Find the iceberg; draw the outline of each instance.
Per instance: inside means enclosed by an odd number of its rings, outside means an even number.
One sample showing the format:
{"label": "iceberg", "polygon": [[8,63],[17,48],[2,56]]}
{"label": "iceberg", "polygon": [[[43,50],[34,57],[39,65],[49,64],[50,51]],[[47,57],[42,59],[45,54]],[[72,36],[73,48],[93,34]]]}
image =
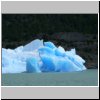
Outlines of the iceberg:
{"label": "iceberg", "polygon": [[54,44],[51,42],[44,42],[44,46],[48,47],[52,49],[56,48]]}
{"label": "iceberg", "polygon": [[55,49],[55,55],[60,56],[65,56],[65,51],[63,47],[59,46],[59,47]]}
{"label": "iceberg", "polygon": [[43,54],[47,54],[54,55],[55,54],[54,50],[50,49],[52,48],[47,47],[43,47],[38,49],[40,55]]}
{"label": "iceberg", "polygon": [[39,67],[38,60],[35,58],[29,58],[28,60],[27,58],[26,71],[29,73],[36,72],[40,73],[41,71]]}
{"label": "iceberg", "polygon": [[36,39],[29,43],[24,46],[20,46],[14,49],[10,49],[2,48],[2,73],[23,73],[21,72],[34,73],[51,72],[68,72],[81,71],[86,70],[85,64],[84,66],[85,60],[83,58],[76,54],[76,52],[75,48],[72,49],[68,51],[64,51],[66,50],[61,46],[56,47],[53,42],[47,41],[48,42],[43,42],[43,40]]}
{"label": "iceberg", "polygon": [[23,47],[23,51],[32,51],[37,49],[43,46],[43,40],[41,40],[37,39],[33,41]]}

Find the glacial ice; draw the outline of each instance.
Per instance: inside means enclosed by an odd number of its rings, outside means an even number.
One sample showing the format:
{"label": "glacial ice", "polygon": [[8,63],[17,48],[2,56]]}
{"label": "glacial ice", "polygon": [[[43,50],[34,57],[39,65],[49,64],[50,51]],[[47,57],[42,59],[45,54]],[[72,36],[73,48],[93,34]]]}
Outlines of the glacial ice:
{"label": "glacial ice", "polygon": [[56,48],[54,44],[51,42],[44,42],[44,46],[48,47],[52,49]]}
{"label": "glacial ice", "polygon": [[31,58],[27,59],[26,67],[26,71],[30,73],[35,72],[39,72],[37,73],[41,72],[40,68],[39,67],[38,60],[37,59],[33,57],[34,58]]}
{"label": "glacial ice", "polygon": [[23,47],[23,51],[32,51],[37,49],[43,46],[43,40],[41,40],[37,39],[33,41]]}
{"label": "glacial ice", "polygon": [[56,48],[55,53],[56,56],[65,56],[65,51],[63,47],[59,46],[60,47]]}
{"label": "glacial ice", "polygon": [[10,49],[2,48],[2,73],[19,73],[26,72],[31,73],[38,72],[36,73],[49,72],[68,72],[79,71],[86,70],[86,68],[84,64],[85,62],[85,60],[78,55],[77,56],[75,48],[72,49],[68,51],[65,51],[63,47],[59,46],[60,47],[56,47],[53,43],[49,41],[47,42],[43,42],[43,40],[36,39],[29,43],[24,46],[20,46],[14,49]]}

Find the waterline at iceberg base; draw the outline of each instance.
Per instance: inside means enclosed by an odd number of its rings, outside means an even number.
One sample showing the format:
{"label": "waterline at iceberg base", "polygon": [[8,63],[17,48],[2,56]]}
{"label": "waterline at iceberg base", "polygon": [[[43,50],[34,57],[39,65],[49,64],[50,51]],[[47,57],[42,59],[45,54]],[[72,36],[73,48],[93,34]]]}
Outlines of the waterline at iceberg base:
{"label": "waterline at iceberg base", "polygon": [[49,41],[47,42],[43,42],[43,40],[35,39],[37,40],[34,40],[28,44],[27,44],[24,46],[20,46],[14,49],[10,49],[2,48],[2,73],[24,73],[22,72],[33,73],[52,72],[70,72],[81,71],[86,70],[86,67],[84,66],[85,60],[80,57],[80,56],[76,54],[76,52],[75,48],[74,48],[69,51],[65,51],[63,47],[60,46],[56,47],[53,43]]}

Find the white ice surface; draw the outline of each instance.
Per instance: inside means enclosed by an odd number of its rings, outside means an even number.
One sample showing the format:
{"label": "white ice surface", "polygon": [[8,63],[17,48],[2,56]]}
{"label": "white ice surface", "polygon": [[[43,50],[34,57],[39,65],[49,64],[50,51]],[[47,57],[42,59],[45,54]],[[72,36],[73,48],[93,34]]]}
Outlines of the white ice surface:
{"label": "white ice surface", "polygon": [[43,40],[41,40],[37,39],[33,41],[23,47],[23,51],[32,51],[37,49],[43,46]]}

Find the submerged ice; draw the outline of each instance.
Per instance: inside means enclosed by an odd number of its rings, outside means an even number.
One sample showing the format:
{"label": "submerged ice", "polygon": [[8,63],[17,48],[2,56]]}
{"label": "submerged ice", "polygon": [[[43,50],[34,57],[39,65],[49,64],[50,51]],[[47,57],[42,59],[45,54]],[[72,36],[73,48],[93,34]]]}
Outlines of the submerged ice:
{"label": "submerged ice", "polygon": [[2,48],[2,73],[19,73],[26,72],[31,73],[38,72],[36,73],[47,72],[68,72],[79,71],[86,70],[86,67],[84,66],[85,60],[78,55],[77,56],[75,48],[70,50],[71,51],[65,51],[63,47],[59,46],[60,47],[56,47],[53,43],[49,41],[47,42],[43,42],[43,40],[35,39],[37,40],[34,40],[28,44],[24,46],[20,46],[14,49],[8,49]]}

